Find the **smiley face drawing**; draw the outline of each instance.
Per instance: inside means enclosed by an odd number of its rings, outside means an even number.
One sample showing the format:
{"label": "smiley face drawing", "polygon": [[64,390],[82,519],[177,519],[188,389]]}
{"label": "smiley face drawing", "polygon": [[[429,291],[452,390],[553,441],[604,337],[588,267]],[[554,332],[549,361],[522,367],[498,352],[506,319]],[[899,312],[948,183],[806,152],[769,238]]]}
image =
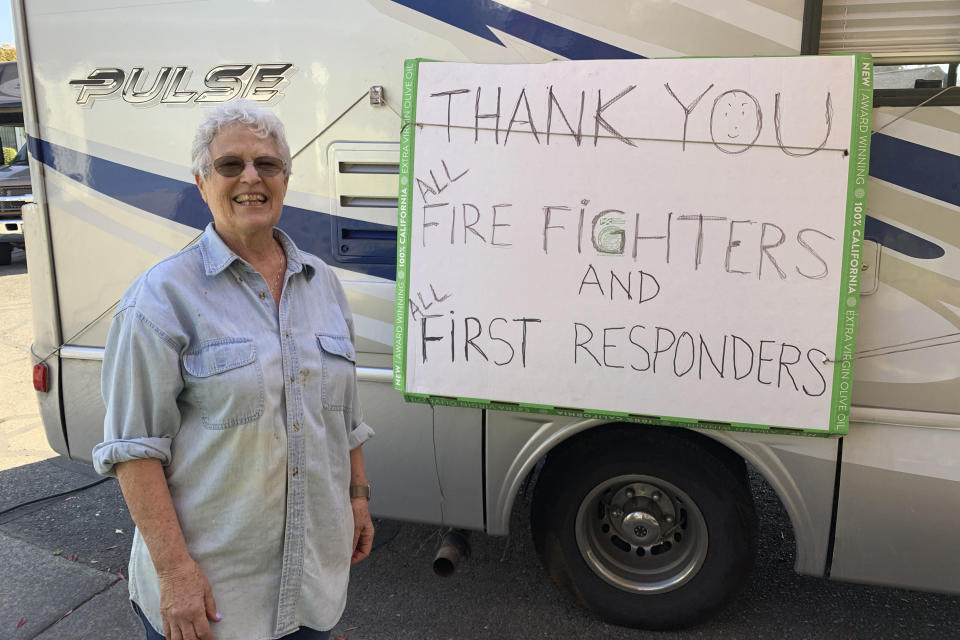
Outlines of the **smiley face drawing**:
{"label": "smiley face drawing", "polygon": [[710,130],[713,143],[719,150],[729,154],[736,154],[746,152],[759,137],[762,127],[762,111],[756,98],[747,92],[740,90],[729,90],[719,95],[714,102],[710,119]]}

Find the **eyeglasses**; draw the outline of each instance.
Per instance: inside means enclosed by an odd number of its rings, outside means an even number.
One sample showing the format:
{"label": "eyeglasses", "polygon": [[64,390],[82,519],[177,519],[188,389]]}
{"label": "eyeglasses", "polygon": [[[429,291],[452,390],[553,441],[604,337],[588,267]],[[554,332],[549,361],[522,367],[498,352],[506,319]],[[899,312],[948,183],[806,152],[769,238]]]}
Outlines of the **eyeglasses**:
{"label": "eyeglasses", "polygon": [[[245,169],[247,161],[238,156],[223,156],[213,161],[213,167],[221,176],[230,178],[239,176]],[[261,178],[273,177],[284,171],[285,164],[281,159],[270,156],[262,156],[254,159],[252,162],[255,169]]]}

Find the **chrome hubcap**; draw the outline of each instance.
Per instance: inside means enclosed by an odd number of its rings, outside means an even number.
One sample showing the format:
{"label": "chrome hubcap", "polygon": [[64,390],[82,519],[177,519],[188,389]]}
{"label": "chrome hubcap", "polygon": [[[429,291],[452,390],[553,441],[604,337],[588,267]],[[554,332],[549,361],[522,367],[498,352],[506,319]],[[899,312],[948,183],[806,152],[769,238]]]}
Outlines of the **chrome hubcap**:
{"label": "chrome hubcap", "polygon": [[579,550],[590,568],[605,581],[624,590],[649,594],[670,591],[681,586],[694,577],[701,567],[706,556],[708,538],[705,520],[697,505],[679,488],[661,479],[640,475],[629,475],[609,479],[595,487],[582,502],[576,516],[575,533]]}

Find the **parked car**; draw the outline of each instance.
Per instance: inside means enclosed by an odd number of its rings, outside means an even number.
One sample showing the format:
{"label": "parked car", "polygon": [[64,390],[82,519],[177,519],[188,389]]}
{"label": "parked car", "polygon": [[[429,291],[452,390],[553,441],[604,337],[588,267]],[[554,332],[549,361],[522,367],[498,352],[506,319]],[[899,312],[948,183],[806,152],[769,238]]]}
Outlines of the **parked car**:
{"label": "parked car", "polygon": [[32,201],[30,174],[26,144],[23,144],[10,163],[0,166],[0,265],[10,265],[13,247],[25,248],[22,226],[21,208],[24,203]]}

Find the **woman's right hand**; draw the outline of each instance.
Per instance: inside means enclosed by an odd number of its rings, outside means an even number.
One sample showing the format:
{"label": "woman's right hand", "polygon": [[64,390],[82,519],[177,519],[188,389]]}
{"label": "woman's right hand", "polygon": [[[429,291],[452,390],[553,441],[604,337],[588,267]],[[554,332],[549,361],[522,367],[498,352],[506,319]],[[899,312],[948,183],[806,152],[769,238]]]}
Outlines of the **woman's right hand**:
{"label": "woman's right hand", "polygon": [[160,605],[164,635],[167,640],[214,640],[209,621],[217,622],[221,619],[212,592],[211,586],[201,569],[193,560],[189,562],[158,573],[161,598]]}
{"label": "woman's right hand", "polygon": [[161,597],[162,632],[167,640],[214,640],[208,621],[220,621],[209,581],[189,554],[172,500],[161,461],[157,457],[124,461],[116,465],[117,476],[131,515],[146,544],[156,569]]}

